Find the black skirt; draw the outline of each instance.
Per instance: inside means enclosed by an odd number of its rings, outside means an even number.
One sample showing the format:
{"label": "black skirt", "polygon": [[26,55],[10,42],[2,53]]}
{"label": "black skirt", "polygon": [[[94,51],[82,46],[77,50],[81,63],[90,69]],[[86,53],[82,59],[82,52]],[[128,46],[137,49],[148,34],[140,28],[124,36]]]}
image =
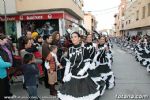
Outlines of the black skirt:
{"label": "black skirt", "polygon": [[84,99],[89,100],[94,100],[98,97],[100,96],[100,91],[96,89],[97,87],[97,86],[92,80],[89,76],[88,77],[80,79],[73,78],[72,77],[70,81],[66,82],[59,88],[58,93],[58,98],[62,100],[86,100]]}
{"label": "black skirt", "polygon": [[107,65],[109,64],[103,64],[105,65],[100,65],[96,67],[96,68],[92,70],[88,70],[89,76],[92,77],[100,77],[101,75],[101,73],[109,73],[111,70],[109,66]]}

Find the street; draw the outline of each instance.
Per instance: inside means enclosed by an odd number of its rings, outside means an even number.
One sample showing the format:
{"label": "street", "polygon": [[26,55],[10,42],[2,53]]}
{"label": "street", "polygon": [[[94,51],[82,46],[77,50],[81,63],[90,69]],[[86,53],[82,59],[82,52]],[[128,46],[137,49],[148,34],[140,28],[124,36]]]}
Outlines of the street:
{"label": "street", "polygon": [[[111,90],[106,90],[105,94],[102,96],[100,100],[120,100],[123,95],[125,97],[123,98],[127,98],[125,96],[133,96],[131,95],[138,96],[144,96],[140,98],[144,98],[144,99],[122,99],[125,100],[150,100],[147,96],[150,96],[150,88],[149,90],[150,82],[150,73],[149,75],[146,71],[146,68],[142,67],[135,59],[132,55],[127,53],[114,45],[113,54],[114,58],[114,62],[112,68],[114,72],[116,79],[116,86]],[[117,98],[118,96],[118,99]],[[119,98],[120,96],[120,99]]]}
{"label": "street", "polygon": [[[112,51],[113,52],[114,60],[112,68],[114,72],[116,79],[116,85],[114,88],[110,90],[106,90],[106,91],[102,97],[101,96],[100,100],[121,100],[121,98],[129,98],[127,99],[122,99],[125,100],[150,100],[150,92],[150,88],[149,90],[150,84],[150,74],[146,72],[146,69],[139,64],[132,55],[125,52],[115,45]],[[14,95],[22,97],[28,96],[27,95],[26,91],[22,89],[22,85],[21,83],[18,83],[11,85],[11,90]],[[56,100],[56,97],[53,97],[49,95],[49,90],[44,88],[44,85],[39,85],[38,91],[38,95],[44,99],[41,100]],[[20,99],[12,99],[15,100],[22,100]],[[141,98],[139,99],[132,99],[134,98]],[[25,100],[27,99],[22,99]],[[136,97],[133,97],[134,96]]]}
{"label": "street", "polygon": [[[69,100],[68,98],[75,100],[89,100],[97,98],[101,100],[150,100],[150,0],[62,0],[58,3],[53,0],[37,0],[36,2],[32,0],[0,0],[0,100],[6,99],[13,100],[28,100],[30,94],[30,97],[39,97],[40,100],[58,100],[58,98]],[[63,81],[69,83],[62,86],[62,90],[58,88],[61,88],[63,75],[64,77]],[[91,76],[88,77],[88,69],[93,70]],[[27,91],[23,85],[23,83],[29,86]],[[103,95],[103,90],[105,90],[105,83],[107,88],[112,88],[106,90]],[[112,56],[110,51],[108,54],[109,49],[112,45]],[[39,81],[37,85],[37,77],[41,77]],[[47,80],[50,85],[43,83]],[[99,86],[95,84],[100,84],[100,91],[98,90]],[[65,73],[61,68],[66,68]],[[44,76],[49,76],[44,81]],[[93,77],[93,81],[88,78]],[[13,97],[4,97],[7,95]],[[96,49],[100,49],[97,53]],[[61,90],[57,93],[57,89]],[[67,61],[65,57],[69,58]],[[114,41],[113,45],[110,44]],[[111,59],[113,54],[113,60]],[[113,62],[111,67],[111,61]],[[113,80],[115,75],[115,81]],[[105,81],[100,81],[102,79]]]}

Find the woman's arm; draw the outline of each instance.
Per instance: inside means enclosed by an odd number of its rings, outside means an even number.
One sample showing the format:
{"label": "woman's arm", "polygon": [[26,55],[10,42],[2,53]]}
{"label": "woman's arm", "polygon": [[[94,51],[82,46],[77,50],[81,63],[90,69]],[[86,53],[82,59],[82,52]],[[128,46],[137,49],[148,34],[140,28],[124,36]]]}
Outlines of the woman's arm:
{"label": "woman's arm", "polygon": [[8,62],[5,62],[1,57],[0,55],[0,67],[3,68],[7,68],[12,66],[12,64]]}

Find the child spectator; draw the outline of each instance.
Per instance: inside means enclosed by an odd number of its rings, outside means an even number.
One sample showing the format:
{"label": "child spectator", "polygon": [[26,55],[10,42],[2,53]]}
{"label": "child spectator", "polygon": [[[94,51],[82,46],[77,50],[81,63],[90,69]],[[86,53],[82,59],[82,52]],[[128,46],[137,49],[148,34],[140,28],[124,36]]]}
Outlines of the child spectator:
{"label": "child spectator", "polygon": [[27,90],[27,92],[29,96],[29,100],[38,100],[37,93],[37,78],[38,80],[37,75],[39,75],[38,67],[37,66],[35,62],[35,58],[33,54],[29,53],[28,53],[26,54],[25,54],[24,58],[23,62],[24,60],[23,71],[24,75],[24,79]]}
{"label": "child spectator", "polygon": [[48,82],[50,86],[50,95],[56,96],[57,94],[57,92],[55,88],[55,84],[57,81],[57,65],[59,68],[63,68],[62,67],[58,60],[57,59],[56,52],[57,54],[57,46],[53,45],[50,47],[50,52],[47,57],[46,60],[46,62],[49,62],[44,64],[46,65],[45,66],[48,72],[47,71],[48,75]]}

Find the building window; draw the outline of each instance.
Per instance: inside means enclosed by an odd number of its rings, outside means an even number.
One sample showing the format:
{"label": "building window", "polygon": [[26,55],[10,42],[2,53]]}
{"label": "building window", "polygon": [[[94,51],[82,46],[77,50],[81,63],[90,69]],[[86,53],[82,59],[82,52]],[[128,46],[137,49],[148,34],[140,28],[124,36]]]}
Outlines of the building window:
{"label": "building window", "polygon": [[143,10],[143,15],[142,17],[144,20],[145,16],[145,11],[146,7],[144,5]]}
{"label": "building window", "polygon": [[137,15],[136,20],[139,20],[139,9],[136,13],[136,17]]}
{"label": "building window", "polygon": [[150,16],[150,2],[148,5],[148,16]]}
{"label": "building window", "polygon": [[131,21],[132,20],[129,20],[129,25]]}
{"label": "building window", "polygon": [[124,24],[122,24],[122,28],[124,28]]}

